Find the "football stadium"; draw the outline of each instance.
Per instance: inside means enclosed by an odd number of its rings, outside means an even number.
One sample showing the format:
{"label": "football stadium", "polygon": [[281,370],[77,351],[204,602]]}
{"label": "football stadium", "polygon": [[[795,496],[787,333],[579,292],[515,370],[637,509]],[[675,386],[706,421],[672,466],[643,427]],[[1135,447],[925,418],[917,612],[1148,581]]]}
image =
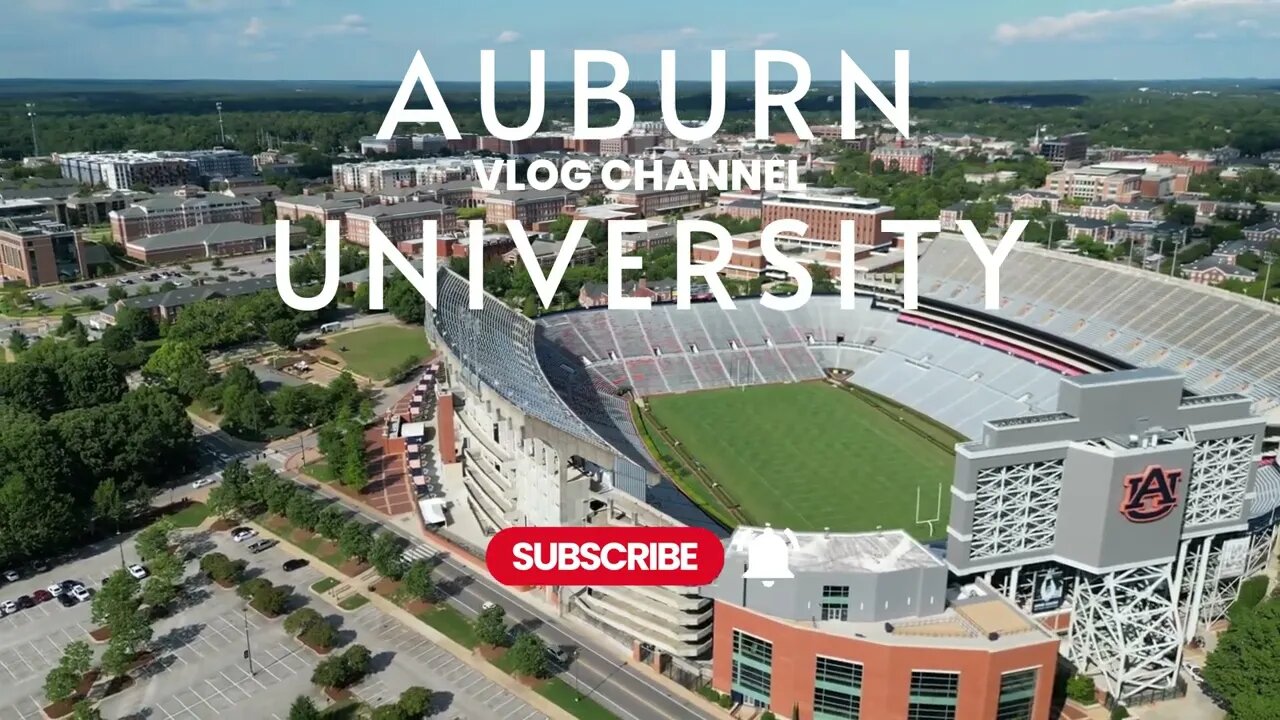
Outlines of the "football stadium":
{"label": "football stadium", "polygon": [[[512,525],[696,524],[720,532],[727,544],[726,574],[712,587],[549,588],[553,602],[631,646],[636,657],[677,678],[706,677],[736,702],[795,717],[856,718],[864,696],[888,717],[1046,717],[1058,653],[1096,680],[1111,702],[1138,703],[1177,695],[1183,647],[1222,622],[1242,580],[1262,569],[1272,548],[1280,488],[1272,447],[1280,409],[1280,338],[1263,330],[1280,324],[1280,307],[1122,266],[1021,246],[1002,265],[1000,309],[983,310],[983,269],[963,239],[943,234],[920,257],[920,307],[908,312],[892,285],[867,286],[850,311],[835,297],[815,297],[799,310],[782,314],[745,299],[731,312],[711,303],[637,311],[582,309],[529,320],[490,296],[481,311],[467,310],[467,280],[443,268],[438,272],[439,303],[426,328],[442,351],[445,369],[438,420],[442,455],[466,483],[466,509],[487,534]],[[747,546],[765,524],[788,529],[796,581],[762,589],[744,579]]]}

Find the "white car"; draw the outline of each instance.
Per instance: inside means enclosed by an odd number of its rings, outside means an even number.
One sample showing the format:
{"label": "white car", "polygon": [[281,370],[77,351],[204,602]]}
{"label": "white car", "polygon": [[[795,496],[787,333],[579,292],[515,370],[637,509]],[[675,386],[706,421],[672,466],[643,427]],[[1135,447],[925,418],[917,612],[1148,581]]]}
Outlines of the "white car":
{"label": "white car", "polygon": [[71,590],[71,595],[79,601],[84,602],[89,600],[91,596],[87,588],[81,584],[76,584]]}
{"label": "white car", "polygon": [[55,598],[60,596],[65,592],[60,584],[52,584],[46,588],[49,593]]}
{"label": "white car", "polygon": [[5,571],[3,576],[5,581],[10,582],[14,582],[20,579],[20,575],[17,571],[13,570]]}
{"label": "white car", "polygon": [[490,601],[485,601],[482,605],[482,612],[487,611],[493,608],[497,607],[496,604]]}
{"label": "white car", "polygon": [[5,601],[0,607],[0,613],[5,615],[17,612],[18,608],[15,601],[9,600],[11,601]]}
{"label": "white car", "polygon": [[127,567],[127,569],[130,575],[136,579],[145,579],[149,574],[146,568],[138,564],[132,564]]}
{"label": "white car", "polygon": [[239,543],[258,535],[257,531],[251,528],[239,528],[232,533],[232,540]]}
{"label": "white car", "polygon": [[218,479],[216,476],[210,476],[208,477],[202,478],[195,481],[191,484],[193,489],[199,489],[216,483]]}
{"label": "white car", "polygon": [[1187,661],[1183,661],[1183,670],[1188,673],[1192,678],[1198,682],[1203,680],[1202,670],[1199,666]]}

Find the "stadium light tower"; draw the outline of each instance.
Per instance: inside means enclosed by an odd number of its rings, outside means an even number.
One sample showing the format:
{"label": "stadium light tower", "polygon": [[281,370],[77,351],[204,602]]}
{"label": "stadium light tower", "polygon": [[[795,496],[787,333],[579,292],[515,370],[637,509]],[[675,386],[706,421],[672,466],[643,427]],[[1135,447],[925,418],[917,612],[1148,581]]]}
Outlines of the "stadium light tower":
{"label": "stadium light tower", "polygon": [[226,141],[225,130],[223,122],[222,107],[221,101],[217,101],[215,104],[217,110],[221,141],[221,145],[226,146]]}
{"label": "stadium light tower", "polygon": [[36,128],[36,120],[35,103],[26,103],[27,114],[30,122],[31,128],[33,148],[33,157],[40,157]]}

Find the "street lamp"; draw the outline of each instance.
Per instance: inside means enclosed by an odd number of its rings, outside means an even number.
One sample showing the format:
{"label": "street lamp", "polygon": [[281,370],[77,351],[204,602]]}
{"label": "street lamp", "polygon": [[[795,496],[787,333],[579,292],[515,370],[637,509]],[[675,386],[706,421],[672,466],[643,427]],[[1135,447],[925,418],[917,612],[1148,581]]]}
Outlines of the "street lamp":
{"label": "street lamp", "polygon": [[246,646],[242,656],[248,661],[249,669],[251,676],[256,676],[256,671],[253,664],[250,638],[249,625],[247,618],[247,606],[242,606],[242,612],[243,624]]}
{"label": "street lamp", "polygon": [[222,113],[222,103],[219,101],[215,103],[217,111],[219,124],[221,143],[224,147],[226,143],[226,139]]}
{"label": "street lamp", "polygon": [[26,103],[27,114],[29,118],[31,127],[33,148],[33,157],[39,157],[40,155],[36,130],[36,120],[35,103]]}

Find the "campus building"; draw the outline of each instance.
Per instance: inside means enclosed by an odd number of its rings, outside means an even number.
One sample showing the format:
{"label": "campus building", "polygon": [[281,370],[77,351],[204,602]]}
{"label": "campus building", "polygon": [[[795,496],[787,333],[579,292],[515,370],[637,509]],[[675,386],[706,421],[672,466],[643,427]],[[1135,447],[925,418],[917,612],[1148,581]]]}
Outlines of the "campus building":
{"label": "campus building", "polygon": [[140,238],[203,225],[230,222],[261,224],[263,219],[261,203],[253,198],[201,193],[193,196],[167,195],[157,196],[137,202],[124,209],[114,210],[109,213],[112,237],[115,242],[123,244]]}
{"label": "campus building", "polygon": [[85,277],[87,273],[86,268],[83,243],[76,232],[56,221],[34,218],[0,219],[0,273],[6,281],[16,281],[28,287],[58,283]]}
{"label": "campus building", "polygon": [[347,211],[346,216],[346,237],[350,242],[367,247],[376,226],[392,244],[423,238],[423,221],[436,220],[438,233],[453,232],[456,228],[456,209],[433,202],[403,202],[392,205],[375,205],[365,209]]}
{"label": "campus building", "polygon": [[860,197],[848,192],[810,190],[784,192],[762,201],[762,225],[767,226],[775,220],[794,219],[806,222],[809,231],[802,237],[779,236],[809,249],[828,249],[838,247],[841,239],[841,222],[848,220],[854,222],[854,240],[857,245],[871,247],[883,245],[888,239],[881,226],[883,221],[894,217],[894,207],[882,205],[878,199]]}

